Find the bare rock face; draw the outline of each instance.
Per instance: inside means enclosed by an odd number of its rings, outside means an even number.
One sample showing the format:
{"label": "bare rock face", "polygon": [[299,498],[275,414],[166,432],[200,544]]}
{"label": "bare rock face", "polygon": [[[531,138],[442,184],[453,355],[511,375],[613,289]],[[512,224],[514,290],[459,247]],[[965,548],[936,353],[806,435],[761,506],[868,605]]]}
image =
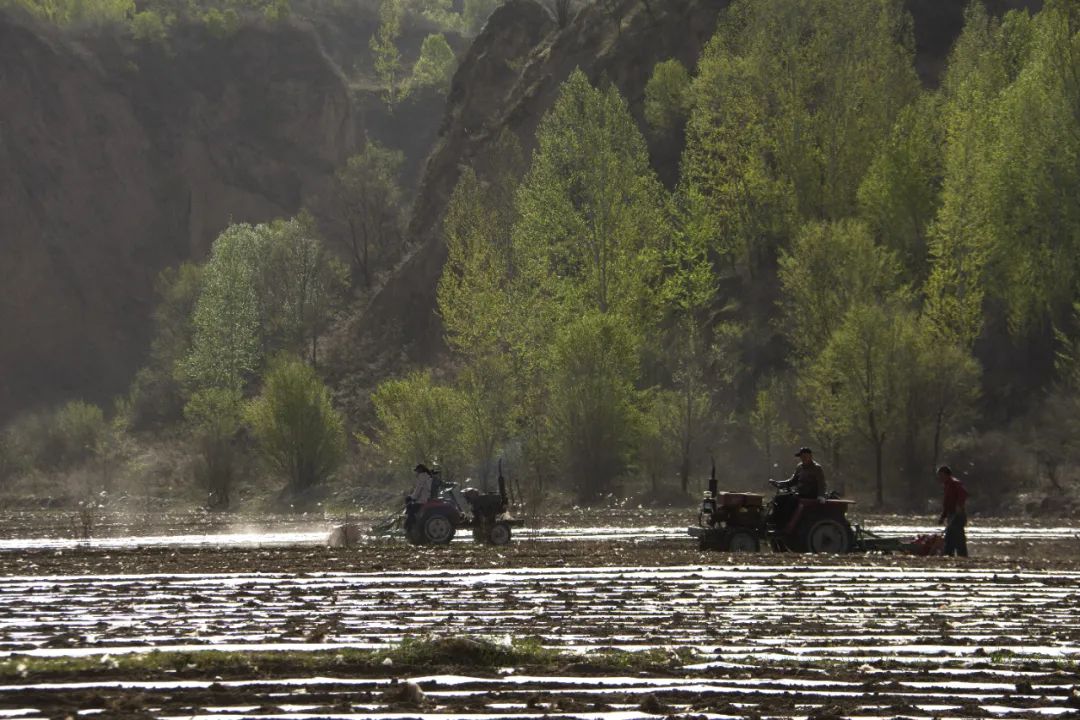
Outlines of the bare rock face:
{"label": "bare rock face", "polygon": [[159,270],[188,258],[203,259],[214,237],[231,221],[261,221],[295,212],[322,186],[354,146],[353,109],[344,79],[322,52],[314,34],[295,25],[245,26],[227,38],[215,38],[201,28],[180,29],[168,48],[101,36],[77,43],[50,28],[35,27],[0,13],[0,260],[4,281],[0,302],[0,422],[23,409],[79,396],[98,401],[123,391],[147,350],[154,301],[153,282]]}

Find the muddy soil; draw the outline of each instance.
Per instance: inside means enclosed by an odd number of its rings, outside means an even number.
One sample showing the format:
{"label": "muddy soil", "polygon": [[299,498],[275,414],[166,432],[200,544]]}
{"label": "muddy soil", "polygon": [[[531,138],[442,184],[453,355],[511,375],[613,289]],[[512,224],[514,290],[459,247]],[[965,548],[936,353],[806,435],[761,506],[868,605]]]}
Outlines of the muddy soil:
{"label": "muddy soil", "polygon": [[[702,554],[690,539],[575,539],[573,532],[560,541],[519,541],[504,549],[465,543],[419,550],[389,539],[333,550],[316,545],[79,547],[0,551],[0,652],[16,664],[20,658],[96,658],[104,667],[122,653],[189,652],[191,663],[174,670],[91,676],[14,677],[0,688],[0,717],[111,717],[288,718],[421,717],[454,718],[565,717],[625,720],[641,717],[1080,717],[1080,541],[1057,532],[1042,540],[987,534],[967,560],[874,555],[824,556]],[[319,652],[391,647],[403,637],[479,637],[499,644],[526,637],[576,659],[559,668],[388,667],[378,672],[332,671],[313,676],[282,671],[220,676],[199,669],[199,653],[205,650]],[[670,657],[645,671],[620,673],[590,660],[602,651],[657,651]]]}

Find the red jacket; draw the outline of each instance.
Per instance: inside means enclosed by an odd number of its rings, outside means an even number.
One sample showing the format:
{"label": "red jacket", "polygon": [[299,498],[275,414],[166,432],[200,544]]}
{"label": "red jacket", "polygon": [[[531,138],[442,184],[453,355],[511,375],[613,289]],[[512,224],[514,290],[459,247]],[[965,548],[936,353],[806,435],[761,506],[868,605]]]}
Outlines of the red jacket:
{"label": "red jacket", "polygon": [[950,475],[948,479],[943,481],[944,488],[943,511],[943,516],[950,516],[954,514],[959,510],[963,510],[968,494],[960,479]]}

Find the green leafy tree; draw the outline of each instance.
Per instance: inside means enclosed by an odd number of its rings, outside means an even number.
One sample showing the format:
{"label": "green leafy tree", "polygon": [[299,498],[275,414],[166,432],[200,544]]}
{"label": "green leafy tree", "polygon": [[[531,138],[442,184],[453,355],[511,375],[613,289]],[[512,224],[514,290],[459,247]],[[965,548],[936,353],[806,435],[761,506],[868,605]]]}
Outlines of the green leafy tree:
{"label": "green leafy tree", "polygon": [[329,325],[333,313],[340,304],[347,287],[347,268],[328,251],[318,234],[313,217],[305,212],[295,218],[284,221],[275,221],[271,226],[272,239],[264,278],[265,302],[272,307],[272,331],[281,338],[281,346],[306,356],[313,369],[317,365],[318,341]]}
{"label": "green leafy tree", "polygon": [[362,280],[365,289],[371,288],[375,273],[389,266],[400,253],[403,231],[403,200],[399,178],[404,157],[403,153],[385,147],[369,139],[360,153],[348,159],[346,165],[336,173],[333,194],[335,216],[342,225],[354,277]]}
{"label": "green leafy tree", "polygon": [[28,12],[39,19],[59,25],[79,25],[83,26],[104,25],[123,25],[135,14],[135,0],[0,0],[0,9],[17,8]]}
{"label": "green leafy tree", "polygon": [[564,473],[580,502],[593,502],[617,490],[614,482],[628,471],[634,459],[640,416],[634,384],[638,374],[636,338],[626,321],[611,313],[605,314],[593,310],[561,329],[556,337],[553,349],[551,381],[551,420]]}
{"label": "green leafy tree", "polygon": [[912,501],[924,495],[919,490],[925,483],[927,475],[938,465],[953,433],[974,417],[975,404],[979,396],[980,367],[969,351],[957,343],[941,336],[923,318],[911,328],[911,348],[906,349],[908,397],[906,403],[906,424],[903,437],[904,465],[907,474]]}
{"label": "green leafy tree", "polygon": [[649,321],[653,310],[649,285],[658,275],[662,245],[667,233],[663,191],[649,165],[646,147],[622,97],[613,86],[605,90],[594,88],[579,69],[564,83],[558,99],[542,121],[537,134],[538,148],[531,167],[519,191],[517,203],[519,219],[514,229],[514,252],[520,279],[536,292],[551,297],[567,316],[590,310],[623,313],[641,323]]}
{"label": "green leafy tree", "polygon": [[370,39],[369,44],[374,60],[374,68],[376,76],[382,88],[383,99],[391,110],[402,98],[402,79],[403,71],[400,54],[396,44],[401,33],[402,9],[401,0],[380,0],[379,9],[380,23],[375,35]]}
{"label": "green leafy tree", "polygon": [[195,468],[196,482],[206,491],[207,505],[211,510],[228,510],[232,501],[232,493],[236,478],[237,453],[233,441],[240,429],[243,399],[240,390],[236,388],[211,386],[198,389],[189,398],[183,410],[198,456]]}
{"label": "green leafy tree", "polygon": [[[637,338],[656,321],[663,250],[669,232],[663,191],[649,165],[645,144],[617,89],[595,89],[578,70],[565,82],[557,102],[541,122],[537,137],[539,146],[530,169],[518,191],[509,258],[513,269],[508,292],[510,313],[508,338],[515,361],[515,378],[521,389],[518,416],[524,422],[527,447],[537,468],[567,467],[567,458],[582,447],[601,442],[597,437],[584,441],[570,435],[577,426],[571,419],[569,390],[553,377],[567,378],[568,367],[602,374],[592,378],[580,377],[572,382],[594,383],[597,388],[624,387],[613,380],[605,365],[559,360],[555,349],[570,327],[580,334],[617,326]],[[591,498],[613,489],[614,476],[630,466],[625,452],[631,439],[604,436],[602,450],[613,463],[597,479],[597,488],[582,488]],[[609,406],[611,426],[597,432],[635,432],[622,408],[620,396]],[[562,421],[540,426],[536,418],[561,417]],[[596,314],[613,316],[582,324],[582,318]],[[579,343],[594,342],[581,336]]]}
{"label": "green leafy tree", "polygon": [[928,235],[930,224],[939,209],[943,168],[944,136],[939,117],[942,109],[940,93],[923,92],[915,102],[905,107],[900,113],[889,137],[881,146],[858,190],[859,213],[881,244],[895,252],[902,261],[906,276],[921,285],[928,275]]}
{"label": "green leafy tree", "polygon": [[94,457],[108,427],[102,409],[95,405],[81,401],[70,401],[59,408],[53,417],[52,441],[50,450],[58,467],[67,467],[84,462]]}
{"label": "green leafy tree", "polygon": [[912,64],[913,42],[909,18],[897,1],[852,3],[841,0],[745,0],[731,5],[704,53],[691,91],[693,108],[688,124],[682,178],[702,200],[703,223],[712,228],[717,250],[742,263],[752,275],[769,264],[774,253],[802,219],[838,219],[854,212],[856,191],[882,139],[887,137],[901,108],[916,96],[918,84]]}
{"label": "green leafy tree", "polygon": [[474,358],[460,373],[457,387],[461,401],[464,446],[483,488],[488,489],[497,451],[507,437],[513,403],[511,367],[506,356],[494,355]]}
{"label": "green leafy tree", "polygon": [[783,292],[781,306],[784,314],[783,326],[799,358],[813,358],[820,352],[844,318],[846,311],[855,304],[881,303],[900,290],[901,268],[893,252],[876,244],[865,223],[855,220],[842,220],[837,222],[807,223],[796,237],[790,251],[782,253],[780,259],[779,278]]}
{"label": "green leafy tree", "polygon": [[294,496],[302,494],[329,478],[339,466],[344,456],[345,441],[342,418],[331,404],[328,390],[315,373],[313,368],[295,360],[281,359],[272,364],[265,377],[262,394],[248,405],[245,414],[266,460],[288,480],[287,490]]}
{"label": "green leafy tree", "polygon": [[166,41],[168,33],[168,27],[164,18],[158,13],[152,10],[143,10],[134,14],[131,21],[131,28],[132,36],[137,40],[157,44],[162,44]]}
{"label": "green leafy tree", "polygon": [[676,59],[670,59],[656,64],[645,88],[645,100],[644,111],[646,120],[654,130],[667,132],[680,128],[684,124],[690,109],[690,99],[691,77],[684,65]]}
{"label": "green leafy tree", "polygon": [[1005,62],[1005,41],[999,22],[992,18],[981,4],[973,3],[966,12],[964,31],[954,48],[943,84],[943,120],[945,135],[944,174],[940,209],[930,229],[931,272],[926,286],[926,314],[938,333],[970,348],[982,331],[986,272],[991,243],[989,216],[992,210],[986,205],[987,192],[980,186],[986,183],[992,130],[992,102],[1008,81],[1008,69]]}
{"label": "green leafy tree", "polygon": [[426,37],[422,43],[419,57],[413,68],[408,84],[408,90],[432,88],[443,94],[449,91],[450,84],[456,67],[456,56],[443,34],[431,34]]}
{"label": "green leafy tree", "polygon": [[400,379],[386,381],[378,387],[372,398],[379,425],[376,444],[394,466],[410,470],[417,462],[438,463],[451,478],[463,475],[469,467],[467,445],[463,420],[463,404],[461,394],[452,387],[435,383],[429,373],[417,372]]}
{"label": "green leafy tree", "polygon": [[875,462],[875,497],[878,508],[884,505],[884,458],[887,439],[902,430],[909,390],[914,317],[900,308],[877,305],[855,305],[848,310],[842,322],[808,372],[806,381],[811,394],[819,404],[816,410],[831,421],[835,429],[851,429],[864,440],[872,452]]}
{"label": "green leafy tree", "polygon": [[202,266],[186,262],[174,268],[168,268],[159,273],[155,286],[158,303],[153,316],[154,332],[148,364],[137,372],[129,392],[127,408],[127,420],[133,430],[144,430],[182,419],[184,400],[183,389],[177,378],[177,365],[191,353],[194,333],[193,313],[202,289]]}
{"label": "green leafy tree", "polygon": [[535,350],[514,343],[512,302],[509,293],[513,271],[510,236],[514,218],[514,191],[518,184],[523,162],[516,137],[508,133],[500,137],[492,154],[496,160],[488,170],[489,182],[482,182],[470,167],[464,170],[449,203],[443,224],[448,256],[437,290],[438,308],[447,332],[447,341],[462,359],[458,382],[465,405],[467,441],[482,482],[487,484],[495,450],[506,439],[509,427],[516,419],[526,424],[540,420],[515,414],[521,406],[523,379]]}
{"label": "green leafy tree", "polygon": [[754,443],[764,455],[768,475],[771,479],[775,470],[775,463],[778,458],[777,447],[788,448],[792,445],[794,434],[783,405],[786,394],[778,379],[774,377],[766,381],[756,394],[749,418],[749,426]]}

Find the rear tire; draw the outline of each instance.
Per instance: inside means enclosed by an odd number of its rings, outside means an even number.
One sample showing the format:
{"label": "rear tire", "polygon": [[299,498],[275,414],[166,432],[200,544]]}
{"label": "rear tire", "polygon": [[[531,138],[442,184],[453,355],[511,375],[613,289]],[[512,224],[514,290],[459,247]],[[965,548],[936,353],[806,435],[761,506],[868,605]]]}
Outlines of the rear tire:
{"label": "rear tire", "polygon": [[498,522],[491,527],[488,534],[488,541],[493,545],[500,546],[509,544],[511,540],[511,526],[504,522]]}
{"label": "rear tire", "polygon": [[423,533],[426,540],[432,544],[439,545],[444,545],[450,543],[454,536],[455,532],[454,526],[449,516],[442,512],[436,512],[424,519],[423,526]]}
{"label": "rear tire", "polygon": [[813,553],[826,553],[843,554],[851,551],[851,534],[848,528],[836,520],[826,518],[814,522],[807,527],[805,534],[800,533],[807,551]]}

